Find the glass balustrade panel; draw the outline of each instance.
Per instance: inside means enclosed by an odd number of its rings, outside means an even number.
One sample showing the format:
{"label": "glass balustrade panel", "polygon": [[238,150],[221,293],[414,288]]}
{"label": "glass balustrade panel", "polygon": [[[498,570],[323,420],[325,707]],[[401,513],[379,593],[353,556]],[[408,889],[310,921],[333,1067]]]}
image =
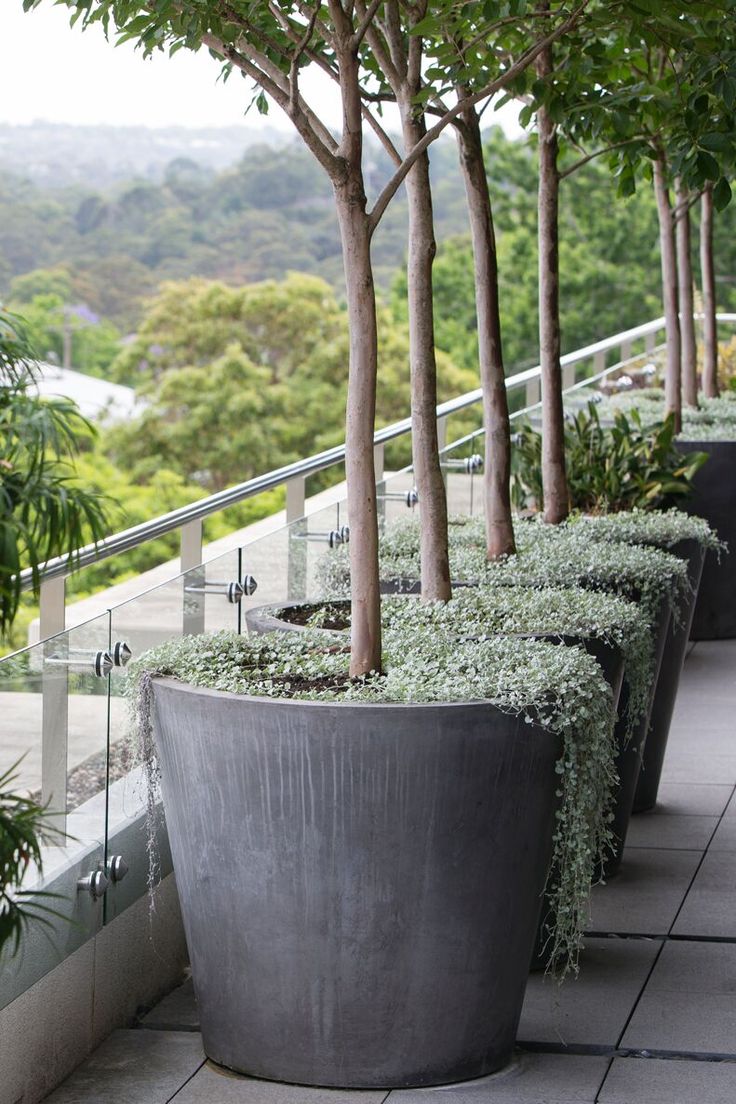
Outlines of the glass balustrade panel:
{"label": "glass balustrade panel", "polygon": [[30,912],[18,953],[10,941],[0,955],[0,1008],[19,995],[91,938],[102,925],[107,879],[104,848],[107,796],[106,792],[110,657],[110,615],[105,614],[0,660],[0,773],[12,775],[2,785],[3,792],[18,794],[44,806],[41,865],[30,863],[23,880],[20,902]]}

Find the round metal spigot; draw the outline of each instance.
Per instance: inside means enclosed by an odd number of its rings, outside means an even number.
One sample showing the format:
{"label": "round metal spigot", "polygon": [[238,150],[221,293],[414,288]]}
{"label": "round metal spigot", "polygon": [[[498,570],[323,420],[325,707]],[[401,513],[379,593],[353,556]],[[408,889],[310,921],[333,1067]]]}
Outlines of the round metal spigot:
{"label": "round metal spigot", "polygon": [[129,871],[129,867],[122,855],[114,855],[108,858],[106,865],[106,872],[110,879],[114,883],[119,883]]}
{"label": "round metal spigot", "polygon": [[95,653],[93,664],[94,672],[97,677],[106,677],[111,671],[114,665],[112,657],[107,651],[99,651]]}
{"label": "round metal spigot", "polygon": [[244,595],[244,589],[238,581],[228,583],[226,594],[228,602],[232,604],[236,604],[240,602]]}
{"label": "round metal spigot", "polygon": [[258,585],[256,580],[251,574],[247,574],[243,577],[241,585],[244,595],[248,597],[255,593]]}
{"label": "round metal spigot", "polygon": [[65,667],[71,670],[86,673],[92,672],[96,677],[106,677],[113,668],[113,659],[107,651],[100,650],[87,652],[73,652],[66,656],[53,655],[44,659],[44,663],[49,666]]}
{"label": "round metal spigot", "polygon": [[341,532],[338,530],[330,530],[327,535],[328,544],[330,548],[335,548],[343,543],[343,538]]}
{"label": "round metal spigot", "polygon": [[126,642],[120,641],[116,641],[112,647],[112,660],[114,666],[120,668],[125,667],[132,657],[132,651]]}
{"label": "round metal spigot", "polygon": [[338,531],[339,532],[342,543],[346,544],[349,543],[350,537],[350,527],[347,525],[342,525]]}
{"label": "round metal spigot", "polygon": [[95,900],[101,898],[107,890],[109,885],[109,879],[103,871],[98,869],[78,879],[77,884],[78,891],[85,891]]}

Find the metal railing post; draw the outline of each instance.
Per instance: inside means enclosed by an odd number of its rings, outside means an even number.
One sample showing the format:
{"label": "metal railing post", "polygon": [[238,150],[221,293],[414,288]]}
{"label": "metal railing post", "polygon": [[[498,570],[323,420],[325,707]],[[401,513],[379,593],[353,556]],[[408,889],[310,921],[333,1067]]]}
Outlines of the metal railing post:
{"label": "metal railing post", "polygon": [[599,351],[594,354],[594,374],[604,373],[606,367],[606,355],[605,351]]}
{"label": "metal railing post", "polygon": [[436,419],[438,448],[440,452],[446,447],[447,441],[447,416],[441,416]]}
{"label": "metal railing post", "polygon": [[632,342],[627,340],[621,343],[619,351],[619,358],[622,363],[629,361],[632,357]]}
{"label": "metal railing post", "polygon": [[538,377],[527,381],[525,389],[525,407],[532,407],[538,404],[541,400],[541,379]]}
{"label": "metal railing post", "polygon": [[[44,662],[42,677],[42,716],[41,783],[42,801],[55,816],[54,825],[63,833],[66,829],[68,737],[68,668],[62,665],[49,666]],[[66,647],[66,640],[47,640],[65,631],[65,576],[60,576],[42,581],[40,589],[40,639],[47,642],[42,647],[44,660],[53,653],[58,656],[60,651]]]}
{"label": "metal railing post", "polygon": [[574,386],[576,381],[576,364],[568,364],[562,366],[562,383],[563,391]]}
{"label": "metal railing post", "polygon": [[645,351],[647,354],[651,354],[654,352],[657,343],[656,338],[657,336],[655,332],[651,332],[645,336]]}
{"label": "metal railing post", "polygon": [[[203,548],[203,521],[199,518],[188,522],[180,527],[180,570],[182,574],[186,573],[186,578],[183,582],[183,586],[203,586],[205,581],[205,572],[202,566]],[[183,591],[182,633],[195,635],[204,632],[205,622],[205,593],[187,593]]]}
{"label": "metal railing post", "polygon": [[305,524],[297,524],[305,515],[306,480],[302,475],[286,481],[286,522],[288,527],[287,576],[287,599],[292,600],[302,600],[306,597],[307,549],[307,542],[301,538],[305,529]]}
{"label": "metal railing post", "polygon": [[305,516],[305,478],[302,476],[298,476],[286,481],[286,523],[289,524]]}
{"label": "metal railing post", "polygon": [[[376,484],[382,483],[384,480],[385,449],[384,443],[374,444],[374,467]],[[438,419],[438,438],[439,436],[439,426],[441,421],[446,421],[443,419]]]}

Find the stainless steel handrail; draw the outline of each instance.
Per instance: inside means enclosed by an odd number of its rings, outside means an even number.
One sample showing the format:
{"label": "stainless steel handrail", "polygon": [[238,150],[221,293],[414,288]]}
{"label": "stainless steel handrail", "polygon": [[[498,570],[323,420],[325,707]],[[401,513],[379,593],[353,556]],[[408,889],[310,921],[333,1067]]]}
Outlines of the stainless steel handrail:
{"label": "stainless steel handrail", "polygon": [[[69,556],[60,556],[48,561],[40,570],[41,580],[46,581],[67,576],[72,572],[133,548],[250,498],[296,479],[302,479],[338,464],[345,459],[345,443],[284,466],[112,535],[96,544],[90,544],[78,550],[70,564]],[[664,327],[664,318],[659,318],[574,351],[560,358],[563,369],[604,354],[608,351],[656,333]],[[479,402],[483,391],[476,389],[437,406],[437,419],[442,420]],[[405,418],[377,431],[374,436],[374,444],[379,447],[411,431],[411,418]],[[538,365],[507,377],[506,390],[511,392],[540,380],[541,370]],[[20,576],[24,590],[32,584],[32,572],[27,568]],[[736,321],[736,315],[719,315],[719,321]]]}

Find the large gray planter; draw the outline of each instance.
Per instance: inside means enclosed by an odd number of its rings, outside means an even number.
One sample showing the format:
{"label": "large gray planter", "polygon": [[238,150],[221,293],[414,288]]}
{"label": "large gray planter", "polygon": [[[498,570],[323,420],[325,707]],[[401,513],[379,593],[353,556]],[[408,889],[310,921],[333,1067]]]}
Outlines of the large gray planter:
{"label": "large gray planter", "polygon": [[417,705],[332,704],[264,699],[196,689],[167,678],[154,683],[154,722],[161,763],[163,796],[207,1056],[219,1064],[259,1077],[313,1085],[382,1088],[438,1084],[485,1075],[505,1065],[511,1056],[552,848],[560,741],[538,726],[500,712],[488,703]]}
{"label": "large gray planter", "polygon": [[677,441],[677,448],[685,454],[703,450],[709,454],[709,460],[695,475],[691,494],[682,506],[690,513],[705,518],[721,539],[727,542],[730,550],[719,557],[713,550],[707,552],[691,632],[691,640],[706,640],[736,637],[736,441]]}
{"label": "large gray planter", "polygon": [[675,703],[697,601],[705,557],[705,547],[699,542],[690,539],[681,541],[667,551],[686,561],[688,568],[688,579],[691,589],[689,597],[678,612],[679,616],[670,618],[643,754],[640,773],[637,782],[633,809],[635,813],[652,810],[655,806]]}

